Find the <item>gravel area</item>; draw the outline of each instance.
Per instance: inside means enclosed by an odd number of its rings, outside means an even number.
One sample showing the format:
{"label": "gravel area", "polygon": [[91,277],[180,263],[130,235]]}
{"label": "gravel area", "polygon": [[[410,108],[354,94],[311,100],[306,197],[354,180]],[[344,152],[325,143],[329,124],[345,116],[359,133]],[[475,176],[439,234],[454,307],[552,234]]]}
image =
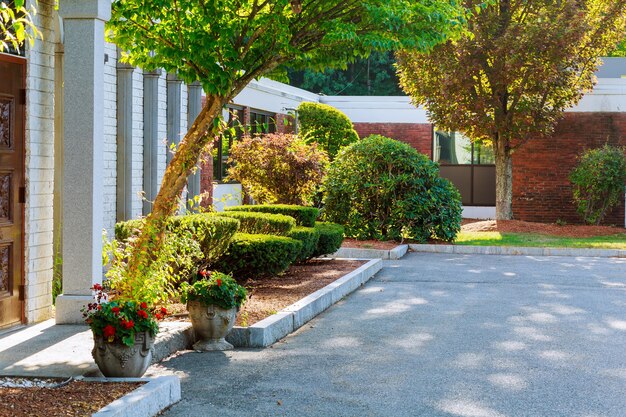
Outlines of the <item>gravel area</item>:
{"label": "gravel area", "polygon": [[341,247],[350,248],[371,249],[375,249],[388,250],[393,249],[401,244],[394,241],[385,241],[367,240],[345,239],[344,240]]}

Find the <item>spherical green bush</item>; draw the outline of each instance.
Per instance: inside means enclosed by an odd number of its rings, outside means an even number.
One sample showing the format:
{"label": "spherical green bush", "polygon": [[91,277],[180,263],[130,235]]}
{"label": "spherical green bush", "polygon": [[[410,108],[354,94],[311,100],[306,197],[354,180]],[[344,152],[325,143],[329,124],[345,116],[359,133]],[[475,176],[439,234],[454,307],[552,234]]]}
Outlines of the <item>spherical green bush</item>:
{"label": "spherical green bush", "polygon": [[352,122],[345,114],[333,107],[325,104],[306,102],[302,102],[298,108],[298,117],[300,134],[307,143],[316,142],[321,148],[327,152],[330,160],[334,159],[338,151],[343,147],[359,140],[358,134],[354,129]]}
{"label": "spherical green bush", "polygon": [[325,219],[345,226],[346,236],[361,239],[398,240],[404,238],[423,241],[433,238],[448,241],[453,241],[460,229],[462,210],[460,193],[449,181],[439,176],[438,165],[408,145],[392,139],[377,135],[373,135],[341,150],[332,164],[324,186],[325,193],[324,204]]}

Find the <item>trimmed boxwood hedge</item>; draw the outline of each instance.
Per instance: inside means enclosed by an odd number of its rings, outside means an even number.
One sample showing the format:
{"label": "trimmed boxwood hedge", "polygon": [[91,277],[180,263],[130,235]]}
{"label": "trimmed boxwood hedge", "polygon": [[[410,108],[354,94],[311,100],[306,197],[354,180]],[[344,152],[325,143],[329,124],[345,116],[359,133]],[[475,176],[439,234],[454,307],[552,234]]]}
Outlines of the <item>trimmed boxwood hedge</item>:
{"label": "trimmed boxwood hedge", "polygon": [[336,223],[324,222],[318,222],[315,224],[315,228],[319,233],[319,238],[318,243],[313,255],[315,257],[334,253],[340,248],[344,238],[344,227]]}
{"label": "trimmed boxwood hedge", "polygon": [[294,218],[287,215],[256,212],[249,212],[229,211],[227,212],[215,213],[216,216],[223,217],[234,218],[240,221],[239,233],[261,234],[285,236],[296,226],[296,222]]}
{"label": "trimmed boxwood hedge", "polygon": [[294,218],[298,226],[313,227],[319,215],[319,209],[312,207],[294,205],[280,204],[268,204],[266,205],[245,205],[229,207],[225,209],[226,211],[249,212],[258,212],[278,214],[288,215]]}
{"label": "trimmed boxwood hedge", "polygon": [[[232,238],[239,228],[239,221],[235,219],[227,217],[220,217],[209,214],[193,214],[189,215],[169,217],[166,230],[170,233],[175,233],[178,231],[186,231],[191,232],[194,237],[199,243],[204,255],[203,263],[209,265],[218,260],[227,249]],[[138,234],[144,224],[144,219],[137,219],[117,223],[115,226],[115,236],[118,241],[126,241],[130,236]]]}
{"label": "trimmed boxwood hedge", "polygon": [[302,249],[297,258],[295,262],[302,262],[312,258],[317,248],[320,236],[320,232],[314,228],[297,226],[289,233],[288,237],[298,240],[302,243]]}
{"label": "trimmed boxwood hedge", "polygon": [[294,262],[302,250],[302,241],[283,236],[256,234],[236,233],[231,242],[227,251],[214,266],[216,270],[226,273],[232,273],[235,278],[240,281],[247,278],[256,278],[278,274],[284,271]]}

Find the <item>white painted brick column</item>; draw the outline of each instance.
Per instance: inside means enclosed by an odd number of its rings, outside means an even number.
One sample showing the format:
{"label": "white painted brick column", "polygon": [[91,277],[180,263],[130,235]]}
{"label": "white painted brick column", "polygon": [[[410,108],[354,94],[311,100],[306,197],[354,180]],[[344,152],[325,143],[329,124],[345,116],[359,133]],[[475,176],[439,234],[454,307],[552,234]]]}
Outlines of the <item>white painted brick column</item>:
{"label": "white painted brick column", "polygon": [[101,262],[103,215],[104,87],[104,24],[110,17],[111,0],[63,0],[60,4],[60,13],[64,20],[65,63],[64,70],[64,152],[65,158],[63,200],[63,294],[58,297],[56,303],[56,320],[58,324],[83,322],[80,308],[94,298],[89,287],[102,281],[102,266]]}
{"label": "white painted brick column", "polygon": [[[200,112],[202,107],[202,86],[198,81],[188,85],[188,94],[187,131],[191,126]],[[200,185],[200,171],[198,167],[195,173],[190,176],[188,180],[188,199],[192,199],[196,196],[200,195],[201,186]]]}

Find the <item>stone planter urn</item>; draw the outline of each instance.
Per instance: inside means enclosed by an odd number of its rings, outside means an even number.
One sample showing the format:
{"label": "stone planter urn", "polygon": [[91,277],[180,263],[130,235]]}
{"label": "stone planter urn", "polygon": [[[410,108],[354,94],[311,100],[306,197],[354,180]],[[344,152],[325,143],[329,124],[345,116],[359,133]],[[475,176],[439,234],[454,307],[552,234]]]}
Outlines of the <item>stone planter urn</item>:
{"label": "stone planter urn", "polygon": [[94,336],[94,347],[92,351],[92,355],[102,374],[106,377],[142,377],[151,363],[154,338],[147,332],[136,333],[134,345],[129,347],[119,342],[108,343],[102,336]]}
{"label": "stone planter urn", "polygon": [[234,325],[236,318],[237,310],[236,306],[227,310],[212,304],[208,304],[195,300],[189,300],[187,304],[187,308],[197,340],[193,347],[197,351],[220,351],[233,349],[233,345],[226,341],[225,337],[230,331]]}

